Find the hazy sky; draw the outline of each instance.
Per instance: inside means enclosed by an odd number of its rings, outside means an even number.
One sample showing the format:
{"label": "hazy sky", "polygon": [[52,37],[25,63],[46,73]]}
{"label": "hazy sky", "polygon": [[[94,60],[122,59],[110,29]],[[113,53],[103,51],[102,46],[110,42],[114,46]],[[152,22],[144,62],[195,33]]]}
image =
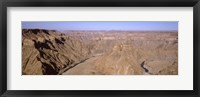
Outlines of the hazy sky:
{"label": "hazy sky", "polygon": [[25,21],[27,22],[22,22],[22,28],[24,28],[29,29],[29,28],[33,29],[38,28],[43,29],[60,30],[58,31],[67,30],[174,30],[178,31],[178,23],[177,21],[169,22],[47,22],[43,21],[39,22],[35,21],[33,22],[29,22]]}

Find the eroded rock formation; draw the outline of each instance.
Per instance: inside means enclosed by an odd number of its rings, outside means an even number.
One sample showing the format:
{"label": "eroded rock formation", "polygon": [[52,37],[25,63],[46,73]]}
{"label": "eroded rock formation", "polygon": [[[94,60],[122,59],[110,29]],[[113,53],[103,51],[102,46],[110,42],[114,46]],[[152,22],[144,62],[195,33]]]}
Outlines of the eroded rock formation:
{"label": "eroded rock formation", "polygon": [[81,75],[88,75],[92,74],[107,75],[155,75],[159,74],[164,75],[174,75],[178,74],[178,33],[165,31],[166,32],[154,31],[91,31],[69,31],[59,32],[54,30],[34,29],[23,29],[22,32],[22,73],[25,75],[54,75],[58,74]]}

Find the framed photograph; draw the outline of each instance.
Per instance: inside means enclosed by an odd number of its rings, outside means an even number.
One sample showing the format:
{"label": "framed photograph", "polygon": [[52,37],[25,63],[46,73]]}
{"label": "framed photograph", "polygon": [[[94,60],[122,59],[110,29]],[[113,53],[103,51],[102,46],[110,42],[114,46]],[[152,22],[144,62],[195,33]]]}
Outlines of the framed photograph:
{"label": "framed photograph", "polygon": [[0,35],[0,85],[0,95],[3,97],[22,97],[31,96],[65,97],[96,96],[115,97],[113,96],[124,97],[147,97],[151,96],[168,97],[198,97],[200,93],[199,90],[199,44],[199,18],[200,4],[199,0],[107,0],[36,0],[32,1],[22,0],[5,0],[0,3],[1,12],[0,23],[1,34]]}

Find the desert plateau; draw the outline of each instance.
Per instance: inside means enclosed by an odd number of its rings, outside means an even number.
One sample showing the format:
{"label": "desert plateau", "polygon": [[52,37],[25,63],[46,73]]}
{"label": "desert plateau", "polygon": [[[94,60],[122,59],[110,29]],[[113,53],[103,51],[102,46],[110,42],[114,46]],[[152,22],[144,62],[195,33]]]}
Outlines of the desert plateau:
{"label": "desert plateau", "polygon": [[22,29],[22,75],[178,75],[178,31],[148,31],[126,30],[68,30],[62,31],[43,29]]}

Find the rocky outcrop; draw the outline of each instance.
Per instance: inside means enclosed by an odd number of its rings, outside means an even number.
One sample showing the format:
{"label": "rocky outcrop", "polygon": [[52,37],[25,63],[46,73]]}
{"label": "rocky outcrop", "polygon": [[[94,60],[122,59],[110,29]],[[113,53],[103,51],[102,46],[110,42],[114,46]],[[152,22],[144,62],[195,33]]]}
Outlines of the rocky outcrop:
{"label": "rocky outcrop", "polygon": [[22,32],[23,37],[22,42],[22,54],[23,52],[22,59],[23,64],[22,66],[22,70],[23,74],[31,74],[35,75],[36,74],[53,75],[58,74],[59,71],[64,68],[75,62],[81,61],[82,60],[87,57],[88,53],[88,50],[82,42],[77,39],[70,37],[64,35],[59,32],[53,30],[35,29],[23,29]]}

